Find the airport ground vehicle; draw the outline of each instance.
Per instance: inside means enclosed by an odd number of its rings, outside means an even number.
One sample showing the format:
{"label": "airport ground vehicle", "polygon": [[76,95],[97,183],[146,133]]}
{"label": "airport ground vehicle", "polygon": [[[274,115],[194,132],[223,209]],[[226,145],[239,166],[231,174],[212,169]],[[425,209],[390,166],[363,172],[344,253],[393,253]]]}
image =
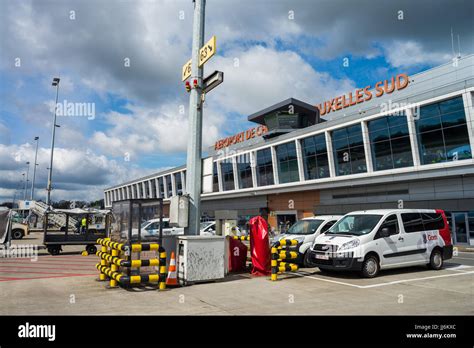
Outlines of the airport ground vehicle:
{"label": "airport ground vehicle", "polygon": [[29,228],[27,224],[13,222],[12,226],[12,230],[11,235],[12,233],[12,239],[21,239],[25,236],[29,235]]}
{"label": "airport ground vehicle", "polygon": [[284,239],[289,239],[298,240],[297,250],[298,252],[298,257],[296,260],[297,263],[306,267],[311,267],[311,263],[309,260],[309,255],[308,251],[313,244],[316,237],[325,232],[339,220],[343,216],[337,215],[322,215],[320,216],[305,218],[298,221],[289,228],[286,232],[275,237],[272,242],[275,242]]}
{"label": "airport ground vehicle", "polygon": [[[74,209],[61,209],[48,211],[44,215],[45,220],[43,230],[44,234],[43,239],[43,243],[51,255],[58,255],[61,251],[63,245],[86,245],[86,251],[90,254],[94,254],[97,250],[95,245],[98,238],[103,238],[107,237],[107,233],[110,217],[109,211],[93,210],[85,210],[76,208]],[[59,229],[50,229],[48,221],[53,214],[60,214],[65,216],[64,225]],[[79,221],[85,216],[87,220],[86,228],[82,228],[79,224],[77,227],[71,228],[70,219],[75,219],[72,221]]]}
{"label": "airport ground vehicle", "polygon": [[342,270],[355,270],[360,272],[362,276],[369,278],[376,277],[381,269],[385,269],[425,264],[436,270],[443,268],[443,261],[452,257],[453,249],[450,231],[444,211],[440,210],[399,209],[391,210],[372,210],[351,212],[343,217],[326,232],[317,237],[310,251],[309,261],[315,266],[319,267],[321,271]]}

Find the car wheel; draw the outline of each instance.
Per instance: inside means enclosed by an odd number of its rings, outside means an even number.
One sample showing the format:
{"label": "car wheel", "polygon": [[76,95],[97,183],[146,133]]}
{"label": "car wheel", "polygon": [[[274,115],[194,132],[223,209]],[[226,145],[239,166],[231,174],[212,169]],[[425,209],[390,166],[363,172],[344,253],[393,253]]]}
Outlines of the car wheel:
{"label": "car wheel", "polygon": [[379,272],[380,268],[379,262],[377,258],[378,257],[372,256],[374,255],[370,255],[365,258],[365,259],[362,266],[361,275],[366,278],[373,278],[377,276]]}
{"label": "car wheel", "polygon": [[430,259],[429,267],[434,270],[440,270],[443,266],[443,259],[441,251],[438,249],[434,249],[431,254]]}
{"label": "car wheel", "polygon": [[24,233],[23,230],[19,229],[16,229],[12,231],[12,238],[15,239],[22,239],[24,237]]}
{"label": "car wheel", "polygon": [[316,267],[312,261],[311,259],[311,255],[309,250],[307,250],[304,255],[303,258],[303,267],[308,268],[312,268]]}

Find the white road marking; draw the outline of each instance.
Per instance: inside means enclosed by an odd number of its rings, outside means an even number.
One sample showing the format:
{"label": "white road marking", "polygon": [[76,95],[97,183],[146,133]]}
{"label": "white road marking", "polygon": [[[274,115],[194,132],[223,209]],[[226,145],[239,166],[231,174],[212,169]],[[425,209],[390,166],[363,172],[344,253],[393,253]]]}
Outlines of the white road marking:
{"label": "white road marking", "polygon": [[452,274],[448,274],[435,276],[415,278],[394,281],[375,284],[367,285],[362,286],[344,282],[320,278],[303,274],[299,272],[289,272],[289,273],[312,279],[329,282],[358,288],[363,289],[368,288],[379,287],[383,286],[403,283],[430,279],[434,279],[448,277],[459,276],[471,274],[474,274],[474,271],[468,271],[470,272],[465,272]]}
{"label": "white road marking", "polygon": [[453,256],[453,259],[457,259],[466,260],[474,261],[474,258],[467,258],[459,257],[455,256],[454,258]]}

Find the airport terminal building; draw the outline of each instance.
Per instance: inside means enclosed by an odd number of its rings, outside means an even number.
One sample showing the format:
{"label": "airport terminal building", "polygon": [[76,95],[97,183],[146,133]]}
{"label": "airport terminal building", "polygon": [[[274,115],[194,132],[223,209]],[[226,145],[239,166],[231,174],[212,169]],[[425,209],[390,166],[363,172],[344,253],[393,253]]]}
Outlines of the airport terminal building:
{"label": "airport terminal building", "polygon": [[[316,214],[342,214],[356,210],[386,208],[431,208],[444,209],[450,221],[454,242],[458,244],[474,245],[474,161],[472,155],[474,144],[474,54],[411,76],[401,73],[370,85],[313,105],[291,98],[250,115],[247,119],[255,123],[255,127],[217,141],[203,160],[202,205],[203,218],[212,219],[217,211],[233,211],[242,226],[252,216],[260,214],[266,217],[270,225],[277,230],[299,219]],[[186,168],[182,166],[105,189],[105,205],[110,208],[113,201],[132,198],[163,198],[167,203],[170,197],[185,192]]]}

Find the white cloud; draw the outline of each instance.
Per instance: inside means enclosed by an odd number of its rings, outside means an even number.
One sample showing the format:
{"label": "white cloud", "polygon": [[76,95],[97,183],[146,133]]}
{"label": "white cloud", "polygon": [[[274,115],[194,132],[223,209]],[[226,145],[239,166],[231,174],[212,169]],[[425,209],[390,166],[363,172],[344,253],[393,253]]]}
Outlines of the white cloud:
{"label": "white cloud", "polygon": [[[77,149],[55,148],[53,172],[53,189],[52,194],[53,200],[67,199],[90,200],[95,200],[103,197],[103,189],[116,183],[130,180],[134,178],[152,173],[160,169],[143,169],[130,162],[111,160],[88,149]],[[24,180],[20,185],[22,173],[26,173],[27,169],[26,161],[30,161],[29,182],[27,188],[28,196],[30,191],[33,169],[32,165],[34,158],[35,147],[30,144],[12,145],[0,145],[0,156],[2,160],[0,164],[0,187],[4,191],[0,191],[0,200],[11,200],[16,190],[19,197],[23,197]],[[38,164],[35,185],[35,195],[37,199],[44,199],[46,195],[46,186],[50,155],[49,149],[39,147],[38,154]]]}
{"label": "white cloud", "polygon": [[217,102],[221,110],[227,112],[235,112],[248,115],[285,99],[293,97],[309,103],[314,104],[330,96],[352,89],[354,85],[352,81],[346,79],[340,80],[332,78],[329,74],[316,71],[312,66],[296,53],[291,51],[278,51],[272,48],[267,48],[260,46],[254,46],[247,50],[228,52],[225,57],[218,56],[209,66],[209,72],[215,68],[224,71],[224,83],[211,93],[209,97],[209,103]]}
{"label": "white cloud", "polygon": [[394,41],[384,47],[386,60],[394,67],[399,68],[404,68],[421,64],[425,65],[430,64],[436,65],[448,62],[452,57],[444,51],[426,51],[420,43],[413,41]]}

